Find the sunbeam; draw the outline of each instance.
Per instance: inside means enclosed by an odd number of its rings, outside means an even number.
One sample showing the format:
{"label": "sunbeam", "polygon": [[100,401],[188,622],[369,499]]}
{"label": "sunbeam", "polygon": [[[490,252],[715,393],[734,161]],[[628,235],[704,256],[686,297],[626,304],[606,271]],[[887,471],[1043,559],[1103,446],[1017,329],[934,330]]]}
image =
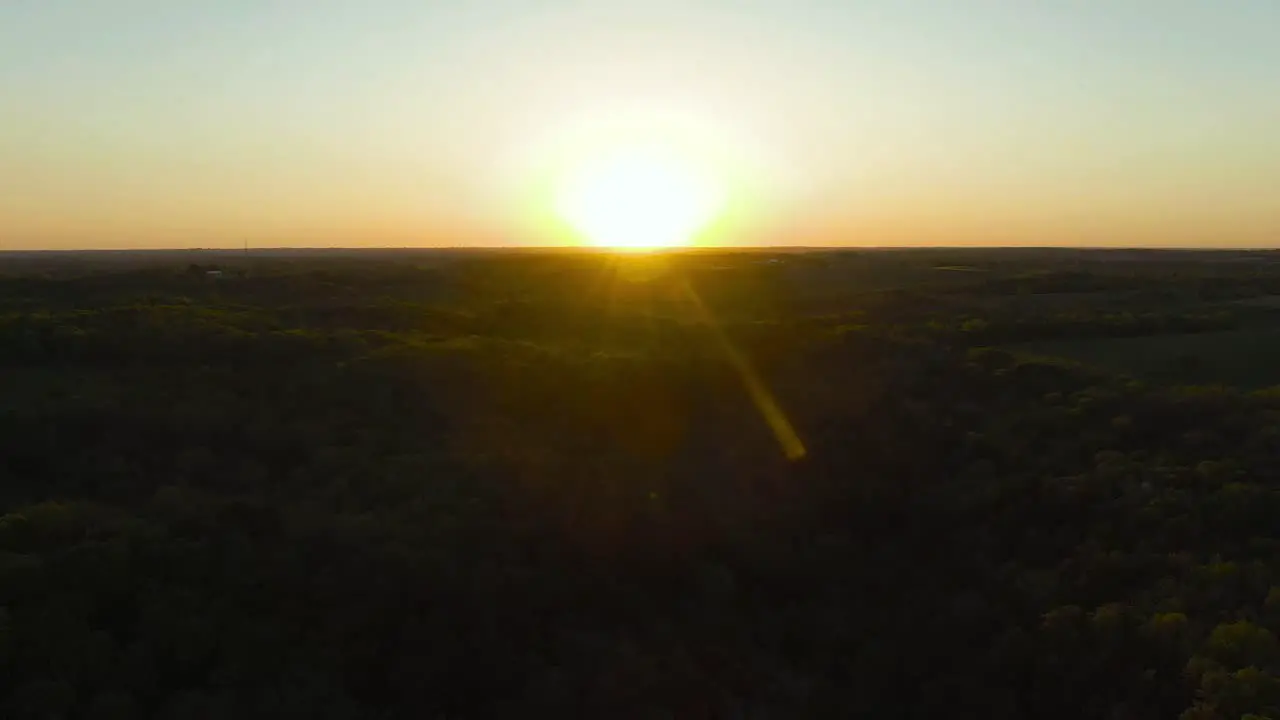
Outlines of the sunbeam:
{"label": "sunbeam", "polygon": [[745,354],[738,349],[724,332],[716,319],[688,281],[682,279],[680,283],[682,293],[694,309],[700,322],[708,328],[738,374],[747,390],[752,401],[779,443],[786,457],[793,462],[806,456],[807,450],[787,416],[768,387]]}

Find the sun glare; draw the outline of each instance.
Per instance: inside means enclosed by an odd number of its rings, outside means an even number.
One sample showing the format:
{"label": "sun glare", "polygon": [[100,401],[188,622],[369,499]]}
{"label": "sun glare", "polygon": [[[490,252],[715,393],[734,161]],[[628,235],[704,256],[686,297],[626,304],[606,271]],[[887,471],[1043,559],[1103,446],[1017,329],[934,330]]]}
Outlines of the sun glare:
{"label": "sun glare", "polygon": [[711,174],[683,157],[656,148],[634,147],[607,154],[582,168],[561,186],[557,199],[557,210],[563,219],[596,246],[624,250],[649,250],[688,245],[721,211],[725,198],[724,188]]}

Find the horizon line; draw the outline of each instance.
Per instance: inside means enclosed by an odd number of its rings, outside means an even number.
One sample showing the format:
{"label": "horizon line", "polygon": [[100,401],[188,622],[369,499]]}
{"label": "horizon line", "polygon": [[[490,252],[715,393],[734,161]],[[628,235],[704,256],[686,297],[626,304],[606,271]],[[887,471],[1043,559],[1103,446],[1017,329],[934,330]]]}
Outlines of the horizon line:
{"label": "horizon line", "polygon": [[40,248],[24,249],[0,249],[0,255],[100,253],[104,254],[121,253],[155,254],[162,253],[230,253],[242,255],[268,252],[387,251],[538,252],[569,252],[646,255],[730,251],[775,251],[792,252],[815,251],[893,251],[938,250],[968,251],[981,250],[1107,251],[1270,252],[1280,251],[1280,245],[1266,246],[1132,245],[1005,245],[749,245],[687,246],[649,249],[639,252],[632,250],[590,246],[544,245],[535,246],[487,245],[287,246],[235,247]]}

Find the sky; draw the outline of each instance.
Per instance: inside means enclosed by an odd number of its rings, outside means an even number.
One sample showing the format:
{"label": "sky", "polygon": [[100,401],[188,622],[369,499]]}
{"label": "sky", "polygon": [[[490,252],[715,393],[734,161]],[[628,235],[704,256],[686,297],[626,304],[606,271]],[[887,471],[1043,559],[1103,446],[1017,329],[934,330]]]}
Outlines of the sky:
{"label": "sky", "polygon": [[1280,246],[1280,2],[1273,0],[654,0],[628,2],[547,0],[223,0],[199,3],[152,0],[5,0],[0,3],[0,249],[287,246],[541,245],[579,242],[552,218],[550,194],[567,167],[611,147],[655,138],[695,157],[725,179],[730,199],[724,218],[699,239],[706,244],[895,245]]}

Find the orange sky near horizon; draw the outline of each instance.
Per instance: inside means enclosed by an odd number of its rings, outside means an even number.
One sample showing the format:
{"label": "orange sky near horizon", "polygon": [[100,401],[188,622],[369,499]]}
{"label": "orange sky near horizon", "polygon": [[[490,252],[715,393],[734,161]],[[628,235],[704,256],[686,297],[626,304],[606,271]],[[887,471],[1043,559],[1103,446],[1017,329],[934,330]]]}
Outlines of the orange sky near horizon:
{"label": "orange sky near horizon", "polygon": [[582,243],[551,211],[554,185],[572,163],[612,144],[655,139],[688,148],[724,180],[730,198],[725,215],[697,240],[700,244],[1266,247],[1280,245],[1280,8],[1273,0],[1171,0],[1160,5],[1051,2],[1013,6],[995,1],[721,0],[573,3],[562,0],[487,0],[450,4],[394,0],[150,5],[72,0],[17,0],[0,6],[0,250],[168,247],[558,245]]}

